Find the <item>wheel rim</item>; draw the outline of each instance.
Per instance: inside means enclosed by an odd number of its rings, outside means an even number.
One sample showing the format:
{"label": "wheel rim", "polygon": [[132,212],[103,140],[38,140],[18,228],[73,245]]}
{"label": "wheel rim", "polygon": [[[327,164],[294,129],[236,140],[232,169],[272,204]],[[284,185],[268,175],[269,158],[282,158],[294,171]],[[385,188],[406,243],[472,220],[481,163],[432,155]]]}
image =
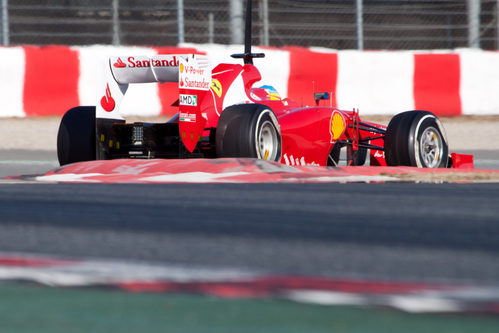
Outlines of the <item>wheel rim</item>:
{"label": "wheel rim", "polygon": [[437,129],[433,127],[427,127],[423,132],[421,136],[420,143],[420,153],[423,161],[427,168],[435,168],[439,166],[442,160],[443,154],[443,142],[442,137]]}
{"label": "wheel rim", "polygon": [[258,139],[258,146],[260,158],[267,160],[275,160],[277,155],[278,149],[278,137],[276,129],[272,123],[267,120],[262,125],[259,132]]}

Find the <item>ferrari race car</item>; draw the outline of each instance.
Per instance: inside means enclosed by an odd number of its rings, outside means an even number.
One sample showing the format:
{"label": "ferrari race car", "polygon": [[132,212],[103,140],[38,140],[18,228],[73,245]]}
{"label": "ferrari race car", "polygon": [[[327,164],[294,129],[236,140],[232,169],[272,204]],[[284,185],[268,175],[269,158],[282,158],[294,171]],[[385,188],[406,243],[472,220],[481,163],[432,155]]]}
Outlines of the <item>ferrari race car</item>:
{"label": "ferrari race car", "polygon": [[[314,93],[315,106],[304,106],[287,98],[282,98],[272,86],[260,84],[261,76],[252,58],[262,58],[264,53],[251,53],[251,28],[246,29],[245,53],[231,55],[244,60],[244,65],[222,63],[210,70],[205,55],[157,55],[150,58],[145,56],[113,56],[109,58],[108,68],[96,106],[81,106],[70,109],[61,120],[56,147],[60,165],[83,161],[124,158],[168,158],[172,159],[237,157],[262,159],[293,165],[310,165],[333,166],[343,164],[355,166],[364,165],[369,154],[370,166],[411,166],[429,168],[453,167],[444,128],[438,118],[429,111],[408,111],[395,115],[387,126],[360,120],[358,110],[345,111],[328,105],[330,96],[327,92]],[[146,82],[179,82],[178,113],[166,123],[126,122],[118,109],[130,84],[138,84]],[[251,13],[251,0],[245,9]]]}

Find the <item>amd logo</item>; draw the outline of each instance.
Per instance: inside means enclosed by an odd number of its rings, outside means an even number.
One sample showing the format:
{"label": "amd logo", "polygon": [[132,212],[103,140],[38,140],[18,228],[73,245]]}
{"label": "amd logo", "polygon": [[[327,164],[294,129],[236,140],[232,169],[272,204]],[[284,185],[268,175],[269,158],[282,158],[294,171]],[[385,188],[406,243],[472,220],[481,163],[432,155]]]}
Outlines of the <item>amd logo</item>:
{"label": "amd logo", "polygon": [[180,94],[179,97],[179,103],[180,105],[193,106],[197,106],[197,96],[195,95],[190,95]]}

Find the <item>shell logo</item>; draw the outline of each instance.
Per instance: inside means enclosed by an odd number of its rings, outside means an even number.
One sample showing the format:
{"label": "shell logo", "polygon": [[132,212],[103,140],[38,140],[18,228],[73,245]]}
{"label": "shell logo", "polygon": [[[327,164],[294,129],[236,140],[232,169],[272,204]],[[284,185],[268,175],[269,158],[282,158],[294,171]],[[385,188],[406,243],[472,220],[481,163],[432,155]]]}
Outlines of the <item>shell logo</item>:
{"label": "shell logo", "polygon": [[340,113],[336,112],[334,112],[331,118],[331,129],[332,139],[336,141],[340,138],[343,133],[345,129],[345,121],[343,117]]}
{"label": "shell logo", "polygon": [[184,66],[181,62],[180,66],[179,70],[180,68],[180,73],[183,73],[184,70]]}

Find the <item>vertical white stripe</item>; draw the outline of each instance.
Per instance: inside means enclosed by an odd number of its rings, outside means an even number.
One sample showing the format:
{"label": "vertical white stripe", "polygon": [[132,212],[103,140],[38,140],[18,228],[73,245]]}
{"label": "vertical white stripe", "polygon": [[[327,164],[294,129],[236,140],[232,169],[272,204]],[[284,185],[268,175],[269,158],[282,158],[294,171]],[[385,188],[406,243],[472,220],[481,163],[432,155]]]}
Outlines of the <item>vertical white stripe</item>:
{"label": "vertical white stripe", "polygon": [[[108,58],[113,55],[122,56],[143,55],[152,56],[157,54],[156,50],[151,48],[137,47],[90,46],[73,48],[79,51],[80,61],[79,96],[81,105],[95,105],[102,97],[97,89],[101,87],[100,83],[104,80],[103,75],[107,65]],[[158,83],[142,83],[140,84],[131,84],[124,98],[120,108],[120,113],[124,116],[156,116],[160,114],[161,110],[161,103],[159,97]]]}
{"label": "vertical white stripe", "polygon": [[0,117],[25,117],[23,105],[24,75],[25,77],[25,54],[22,47],[12,47],[10,48],[0,48],[0,57],[2,60],[0,63],[0,99],[1,103],[0,112]]}
{"label": "vertical white stripe", "polygon": [[364,51],[338,51],[338,68],[337,101],[340,108],[347,110],[359,108],[361,114],[394,114],[414,108],[413,86],[414,68],[414,60],[412,52]]}
{"label": "vertical white stripe", "polygon": [[[222,108],[224,109],[232,105],[245,103],[250,102],[248,97],[245,92],[243,79],[240,73],[232,83],[229,87],[222,86],[222,89],[227,89],[226,94],[224,98]],[[216,110],[220,113],[224,110]]]}
{"label": "vertical white stripe", "polygon": [[284,154],[284,157],[283,155],[286,165],[290,165],[290,164],[287,154]]}
{"label": "vertical white stripe", "polygon": [[499,114],[499,52],[495,52],[476,50],[460,50],[461,70],[461,79],[460,90],[463,114],[470,115],[474,115]]}
{"label": "vertical white stripe", "polygon": [[265,53],[265,58],[255,58],[254,63],[259,70],[262,76],[261,84],[257,83],[258,86],[266,84],[271,85],[279,92],[281,98],[284,98],[288,96],[288,82],[290,71],[290,55],[289,51],[279,50],[272,50],[262,49],[255,47],[252,52],[259,53]]}

